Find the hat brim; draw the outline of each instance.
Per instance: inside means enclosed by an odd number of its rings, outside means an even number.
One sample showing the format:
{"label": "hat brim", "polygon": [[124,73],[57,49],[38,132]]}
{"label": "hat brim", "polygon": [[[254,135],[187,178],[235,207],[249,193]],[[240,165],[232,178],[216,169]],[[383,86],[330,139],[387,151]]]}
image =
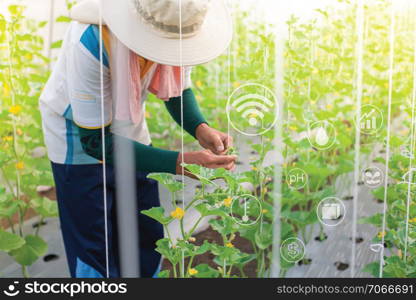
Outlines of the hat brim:
{"label": "hat brim", "polygon": [[232,20],[227,7],[223,0],[213,0],[204,22],[199,32],[195,35],[191,37],[181,39],[173,39],[160,36],[149,24],[144,23],[129,1],[102,0],[102,10],[104,22],[121,42],[126,46],[141,56],[152,61],[162,64],[176,66],[189,66],[202,64],[211,61],[223,53],[229,45],[232,39],[232,33],[233,29]]}

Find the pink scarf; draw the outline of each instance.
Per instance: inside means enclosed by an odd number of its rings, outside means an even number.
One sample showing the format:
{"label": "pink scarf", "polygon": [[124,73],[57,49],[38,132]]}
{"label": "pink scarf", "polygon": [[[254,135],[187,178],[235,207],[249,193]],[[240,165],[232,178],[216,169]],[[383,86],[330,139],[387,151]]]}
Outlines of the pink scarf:
{"label": "pink scarf", "polygon": [[[103,38],[106,49],[112,49],[106,52],[110,55],[110,64],[112,83],[112,94],[115,112],[115,119],[123,121],[130,121],[135,124],[140,123],[144,116],[142,107],[145,99],[142,99],[143,92],[142,81],[151,74],[152,78],[146,78],[151,81],[148,86],[148,90],[160,99],[167,101],[173,97],[179,97],[183,90],[181,82],[181,76],[184,76],[184,68],[180,67],[163,65],[151,62],[141,57],[129,49],[123,44],[112,34],[110,39],[109,30],[103,30]],[[111,39],[111,46],[109,44]]]}

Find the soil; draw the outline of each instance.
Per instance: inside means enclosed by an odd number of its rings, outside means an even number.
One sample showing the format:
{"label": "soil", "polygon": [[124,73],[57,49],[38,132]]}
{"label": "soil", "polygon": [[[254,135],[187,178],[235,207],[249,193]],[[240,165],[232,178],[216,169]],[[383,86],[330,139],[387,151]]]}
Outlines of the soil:
{"label": "soil", "polygon": [[[220,235],[210,227],[208,229],[193,236],[196,238],[195,245],[201,245],[205,240],[212,243],[222,244],[222,239]],[[214,255],[209,252],[194,258],[193,266],[201,264],[207,264],[211,267],[215,269],[219,267],[214,261]],[[233,241],[233,245],[237,248],[246,253],[253,253],[253,249],[249,241],[241,237],[237,234],[235,239]],[[247,264],[244,268],[245,275],[250,278],[256,278],[256,272],[257,264],[255,259]],[[172,266],[169,261],[165,259],[162,264],[162,270],[170,270],[170,274],[172,274]],[[231,274],[237,276],[242,277],[242,275],[237,268],[233,268]],[[189,259],[185,259],[185,262],[188,263]]]}

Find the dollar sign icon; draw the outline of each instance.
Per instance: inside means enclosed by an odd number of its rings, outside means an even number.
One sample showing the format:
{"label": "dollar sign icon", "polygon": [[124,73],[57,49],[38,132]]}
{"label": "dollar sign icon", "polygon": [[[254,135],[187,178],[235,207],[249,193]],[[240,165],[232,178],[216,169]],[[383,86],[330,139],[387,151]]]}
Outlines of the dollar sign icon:
{"label": "dollar sign icon", "polygon": [[291,242],[293,243],[288,244],[287,248],[287,252],[289,256],[293,259],[297,256],[298,256],[300,252],[299,245],[295,242]]}

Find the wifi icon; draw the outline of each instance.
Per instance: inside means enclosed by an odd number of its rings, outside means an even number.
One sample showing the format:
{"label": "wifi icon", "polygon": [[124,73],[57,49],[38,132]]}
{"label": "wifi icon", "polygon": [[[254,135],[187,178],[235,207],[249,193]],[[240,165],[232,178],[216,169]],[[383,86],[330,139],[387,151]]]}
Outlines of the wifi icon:
{"label": "wifi icon", "polygon": [[248,118],[248,121],[251,126],[255,126],[258,125],[259,121],[264,118],[264,112],[269,112],[271,107],[273,107],[273,103],[265,97],[260,95],[254,94],[249,94],[242,96],[233,102],[232,106],[236,108],[237,112],[242,112],[242,117],[246,119]]}
{"label": "wifi icon", "polygon": [[[272,91],[268,88],[260,84],[250,83],[238,87],[229,97],[227,105],[227,113],[228,119],[233,128],[241,133],[252,136],[264,134],[267,131],[273,127],[277,119],[277,105],[275,97]],[[267,118],[267,120],[274,119],[271,121],[265,122],[266,115],[270,115],[274,118]]]}

